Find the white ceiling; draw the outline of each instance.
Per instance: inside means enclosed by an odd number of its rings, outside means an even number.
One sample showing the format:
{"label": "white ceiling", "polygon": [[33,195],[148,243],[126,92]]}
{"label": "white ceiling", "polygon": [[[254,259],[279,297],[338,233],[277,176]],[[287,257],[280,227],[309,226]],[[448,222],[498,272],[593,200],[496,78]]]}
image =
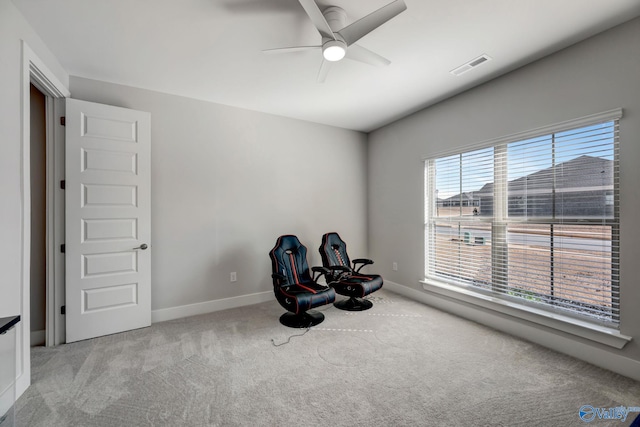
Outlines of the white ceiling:
{"label": "white ceiling", "polygon": [[[98,1],[76,0],[12,0],[71,75],[117,83],[366,132],[623,22],[640,15],[640,0],[406,0],[407,10],[363,38],[357,43],[393,61],[390,66],[380,68],[347,60],[334,64],[325,83],[317,83],[316,78],[321,61],[321,51],[301,52],[284,55],[265,55],[263,49],[290,46],[320,44],[320,36],[297,0],[120,0]],[[392,0],[316,0],[322,9],[332,4],[346,10],[349,24]],[[449,71],[482,54],[488,54],[492,60],[461,76],[453,76]]]}

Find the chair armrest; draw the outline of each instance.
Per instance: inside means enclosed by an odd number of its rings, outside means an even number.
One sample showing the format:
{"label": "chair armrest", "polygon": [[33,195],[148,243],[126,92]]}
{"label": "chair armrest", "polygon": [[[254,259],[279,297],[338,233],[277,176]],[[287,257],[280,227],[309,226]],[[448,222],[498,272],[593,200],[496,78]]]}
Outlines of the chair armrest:
{"label": "chair armrest", "polygon": [[319,273],[316,275],[314,274],[313,281],[316,282],[319,277],[324,275],[326,277],[330,274],[330,270],[324,267],[319,266],[315,266],[311,267],[311,269],[314,273]]}
{"label": "chair armrest", "polygon": [[288,283],[288,281],[287,277],[280,273],[274,273],[270,276],[272,276],[272,278],[283,283],[278,284],[281,286],[284,285]]}
{"label": "chair armrest", "polygon": [[[374,263],[373,260],[369,259],[361,258],[357,258],[359,259],[355,259],[351,262],[353,262],[354,270],[357,272],[359,272],[364,266],[369,265]],[[362,264],[360,267],[356,268],[356,264]]]}

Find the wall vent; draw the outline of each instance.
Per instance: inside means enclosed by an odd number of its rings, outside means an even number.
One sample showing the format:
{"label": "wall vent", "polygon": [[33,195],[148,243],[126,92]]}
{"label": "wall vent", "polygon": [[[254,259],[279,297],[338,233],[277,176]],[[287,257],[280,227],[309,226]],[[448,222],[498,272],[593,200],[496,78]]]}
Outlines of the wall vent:
{"label": "wall vent", "polygon": [[484,54],[450,71],[450,73],[456,76],[461,75],[470,70],[492,59],[489,55]]}

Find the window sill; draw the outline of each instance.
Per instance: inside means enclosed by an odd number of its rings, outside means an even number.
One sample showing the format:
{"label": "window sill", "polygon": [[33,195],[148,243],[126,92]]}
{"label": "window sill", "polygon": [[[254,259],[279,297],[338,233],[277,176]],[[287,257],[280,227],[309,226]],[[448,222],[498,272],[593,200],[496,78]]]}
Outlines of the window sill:
{"label": "window sill", "polygon": [[430,279],[420,281],[426,291],[491,310],[553,329],[596,342],[619,349],[623,348],[632,338],[622,334],[617,330],[603,326],[601,326],[560,314],[548,312],[534,307],[525,306],[470,290]]}

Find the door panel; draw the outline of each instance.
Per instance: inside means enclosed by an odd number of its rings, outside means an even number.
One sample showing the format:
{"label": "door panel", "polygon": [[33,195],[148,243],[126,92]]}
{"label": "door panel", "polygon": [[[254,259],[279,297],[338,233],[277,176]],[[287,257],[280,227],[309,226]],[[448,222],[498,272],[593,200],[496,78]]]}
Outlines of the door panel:
{"label": "door panel", "polygon": [[66,106],[66,194],[66,341],[71,342],[148,326],[151,324],[151,287],[150,266],[151,258],[150,197],[150,114],[145,112],[68,99]]}
{"label": "door panel", "polygon": [[82,231],[81,242],[120,241],[128,240],[135,243],[138,239],[137,226],[137,218],[123,218],[121,219],[82,219],[83,228]]}
{"label": "door panel", "polygon": [[137,295],[138,293],[137,284],[127,284],[123,285],[116,285],[102,288],[83,290],[83,311],[88,312],[126,306],[133,306],[137,304]]}
{"label": "door panel", "polygon": [[83,160],[82,171],[96,170],[100,171],[125,172],[135,175],[137,172],[137,157],[136,153],[107,151],[103,150],[88,150],[82,149],[82,162]]}
{"label": "door panel", "polygon": [[81,202],[83,207],[96,207],[100,208],[117,207],[125,207],[129,206],[134,208],[137,207],[137,197],[138,185],[127,185],[81,184],[82,197]]}

